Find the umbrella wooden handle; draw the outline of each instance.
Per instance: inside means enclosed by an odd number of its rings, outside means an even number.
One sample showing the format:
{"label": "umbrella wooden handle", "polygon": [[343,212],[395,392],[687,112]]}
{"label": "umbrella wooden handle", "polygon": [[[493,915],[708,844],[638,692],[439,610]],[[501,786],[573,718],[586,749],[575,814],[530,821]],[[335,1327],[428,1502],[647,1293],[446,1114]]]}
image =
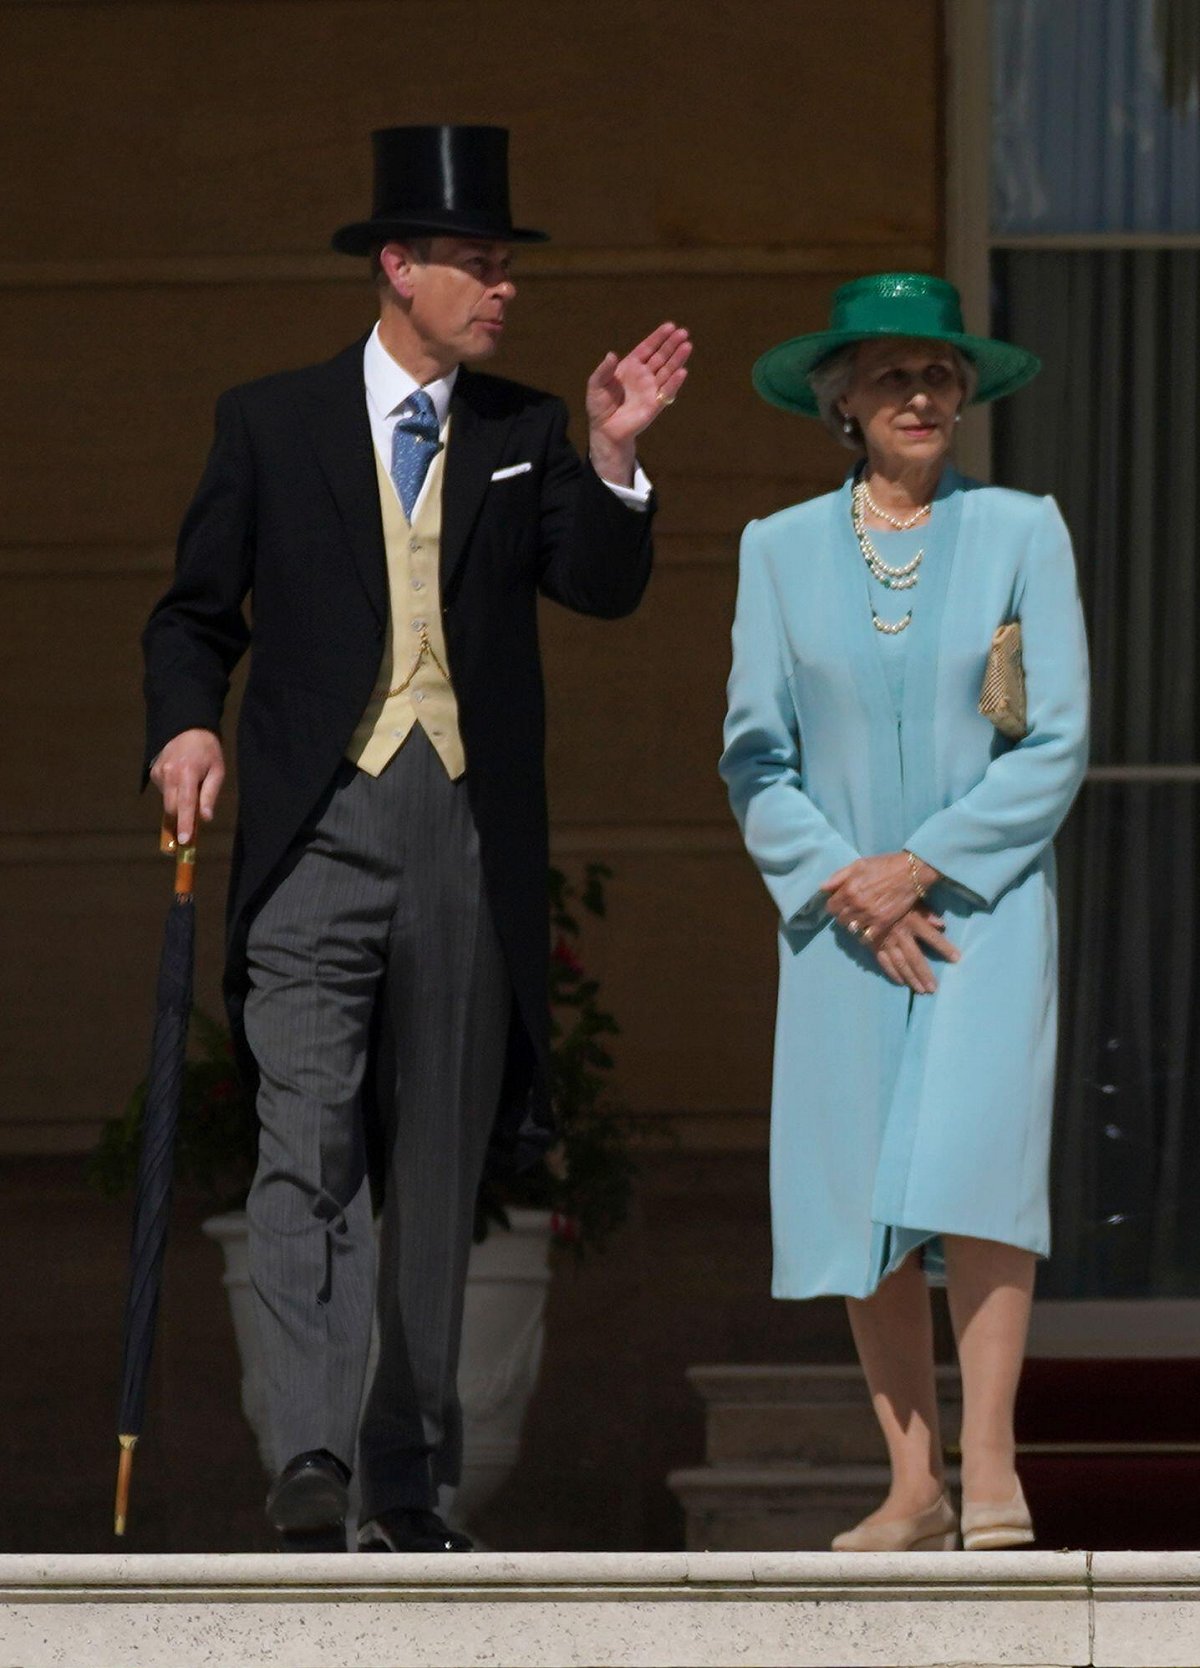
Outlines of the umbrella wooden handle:
{"label": "umbrella wooden handle", "polygon": [[122,1434],[118,1438],[120,1449],[114,1516],[114,1532],[118,1537],[125,1534],[132,1471],[133,1455],[137,1440],[135,1435]]}
{"label": "umbrella wooden handle", "polygon": [[195,835],[189,845],[180,848],[177,837],[176,819],[164,812],[160,832],[160,853],[175,856],[175,892],[177,897],[190,897],[194,889],[194,874],[196,859],[196,844]]}

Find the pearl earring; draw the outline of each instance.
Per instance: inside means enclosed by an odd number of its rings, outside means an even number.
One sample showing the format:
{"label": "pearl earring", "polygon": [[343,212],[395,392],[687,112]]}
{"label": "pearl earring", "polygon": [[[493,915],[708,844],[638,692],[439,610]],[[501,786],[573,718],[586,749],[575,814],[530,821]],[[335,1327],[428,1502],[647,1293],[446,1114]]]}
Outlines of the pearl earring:
{"label": "pearl earring", "polygon": [[957,424],[961,423],[962,417],[961,411],[955,413],[954,421]]}
{"label": "pearl earring", "polygon": [[852,419],[847,415],[843,415],[843,423],[842,421],[843,432],[847,435],[851,435],[854,430],[854,424]]}

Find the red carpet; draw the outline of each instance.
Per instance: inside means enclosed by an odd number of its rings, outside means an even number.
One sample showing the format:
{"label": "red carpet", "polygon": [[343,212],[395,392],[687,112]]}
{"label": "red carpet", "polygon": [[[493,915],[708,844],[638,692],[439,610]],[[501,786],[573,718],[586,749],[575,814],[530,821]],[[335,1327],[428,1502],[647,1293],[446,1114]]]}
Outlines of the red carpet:
{"label": "red carpet", "polygon": [[1019,1466],[1042,1548],[1182,1550],[1200,1548],[1200,1360],[1061,1360],[1033,1359],[1026,1363],[1017,1409]]}

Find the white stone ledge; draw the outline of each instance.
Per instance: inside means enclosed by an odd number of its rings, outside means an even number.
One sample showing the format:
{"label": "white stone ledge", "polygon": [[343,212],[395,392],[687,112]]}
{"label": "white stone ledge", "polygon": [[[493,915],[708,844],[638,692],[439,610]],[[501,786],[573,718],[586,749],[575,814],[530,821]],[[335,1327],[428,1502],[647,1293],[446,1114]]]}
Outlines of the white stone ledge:
{"label": "white stone ledge", "polygon": [[[702,1553],[479,1553],[451,1556],[231,1554],[151,1555],[0,1555],[0,1599],[19,1589],[124,1592],[132,1587],[163,1592],[247,1588],[360,1591],[367,1588],[389,1592],[487,1588],[513,1587],[515,1597],[527,1598],[529,1589],[549,1591],[645,1590],[686,1597],[697,1584],[727,1590],[765,1585],[799,1589],[889,1591],[913,1581],[923,1591],[966,1587],[1087,1586],[1089,1554],[1078,1551],[995,1554],[861,1554],[748,1552]],[[1200,1577],[1200,1554],[1092,1554],[1093,1559],[1191,1559]]]}
{"label": "white stone ledge", "polygon": [[1088,1668],[1200,1668],[1200,1554],[1035,1553],[836,1556],[828,1553],[498,1554],[416,1558],[380,1556],[0,1556],[0,1668],[405,1668],[809,1668]]}
{"label": "white stone ledge", "polygon": [[1093,1598],[1093,1662],[1097,1668],[1189,1668],[1200,1662],[1200,1552],[1097,1552],[1090,1557]]}

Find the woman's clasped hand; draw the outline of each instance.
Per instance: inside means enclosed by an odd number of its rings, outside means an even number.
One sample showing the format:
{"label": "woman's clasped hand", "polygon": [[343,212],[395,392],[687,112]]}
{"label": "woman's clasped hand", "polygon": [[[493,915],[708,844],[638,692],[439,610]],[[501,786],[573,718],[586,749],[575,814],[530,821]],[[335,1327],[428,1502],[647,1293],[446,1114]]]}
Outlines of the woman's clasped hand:
{"label": "woman's clasped hand", "polygon": [[911,861],[906,851],[859,859],[835,872],[823,883],[827,912],[872,951],[888,979],[919,994],[932,994],[938,989],[927,951],[951,963],[960,960],[960,952],[945,935],[945,921],[915,890],[917,879],[923,889],[933,885],[940,876],[929,865]]}

